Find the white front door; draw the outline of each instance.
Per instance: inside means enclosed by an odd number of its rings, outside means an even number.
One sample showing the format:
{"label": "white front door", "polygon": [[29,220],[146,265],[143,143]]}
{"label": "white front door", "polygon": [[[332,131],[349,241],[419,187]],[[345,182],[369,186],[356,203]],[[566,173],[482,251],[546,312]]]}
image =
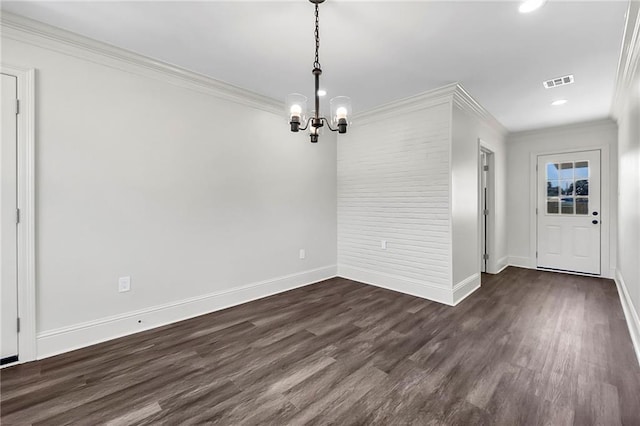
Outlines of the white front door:
{"label": "white front door", "polygon": [[17,320],[18,316],[17,299],[17,177],[17,132],[16,111],[17,77],[1,74],[1,94],[0,125],[1,130],[0,151],[0,169],[1,181],[0,204],[0,277],[1,281],[0,302],[1,339],[0,343],[0,360],[4,362],[16,361],[18,354],[18,339]]}
{"label": "white front door", "polygon": [[600,150],[538,156],[537,168],[538,172],[537,234],[537,267],[600,275],[600,269],[601,226],[600,193]]}

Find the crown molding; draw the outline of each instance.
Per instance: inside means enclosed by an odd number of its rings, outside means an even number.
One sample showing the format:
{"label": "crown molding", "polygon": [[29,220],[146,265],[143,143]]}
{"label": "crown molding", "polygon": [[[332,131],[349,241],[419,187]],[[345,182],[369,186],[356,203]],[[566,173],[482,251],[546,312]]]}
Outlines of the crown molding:
{"label": "crown molding", "polygon": [[[0,33],[3,38],[11,39],[124,71],[147,77],[261,110],[280,115],[284,109],[284,103],[274,99],[189,70],[102,42],[22,16],[2,11],[0,18]],[[354,115],[354,119],[363,124],[376,120],[392,118],[396,116],[446,103],[454,103],[464,110],[469,112],[488,124],[500,134],[507,134],[506,129],[489,113],[458,83],[453,83],[399,100],[390,102],[366,111]]]}
{"label": "crown molding", "polygon": [[452,102],[454,93],[458,84],[453,83],[448,85],[421,93],[410,97],[390,102],[354,115],[354,121],[364,124],[381,119],[387,119],[412,112],[428,108],[433,106]]}
{"label": "crown molding", "polygon": [[406,98],[390,102],[369,110],[354,115],[354,121],[364,124],[381,119],[389,119],[397,116],[443,104],[454,104],[463,110],[473,115],[483,122],[487,124],[498,133],[503,136],[507,134],[507,129],[500,123],[481,105],[471,96],[461,84],[456,82]]}
{"label": "crown molding", "polygon": [[529,142],[529,138],[533,138],[551,134],[558,135],[569,134],[579,132],[584,132],[582,133],[597,131],[601,129],[610,129],[617,130],[617,125],[611,118],[607,117],[598,119],[561,125],[557,126],[540,128],[509,133],[508,138],[508,143],[515,143],[523,141]]}
{"label": "crown molding", "polygon": [[470,95],[462,85],[457,83],[453,95],[453,100],[454,104],[463,110],[475,116],[480,120],[488,125],[496,132],[503,137],[507,135],[508,131],[496,118],[492,115],[478,102]]}
{"label": "crown molding", "polygon": [[623,37],[621,52],[618,65],[615,89],[611,113],[613,117],[617,120],[620,114],[627,95],[631,89],[633,78],[638,71],[640,60],[640,1],[636,0],[630,0],[626,16],[625,30]]}
{"label": "crown molding", "polygon": [[124,71],[147,77],[254,108],[281,115],[284,110],[284,103],[274,99],[171,64],[156,60],[134,52],[101,42],[34,20],[18,15],[2,11],[0,18],[0,33],[3,38],[11,39]]}

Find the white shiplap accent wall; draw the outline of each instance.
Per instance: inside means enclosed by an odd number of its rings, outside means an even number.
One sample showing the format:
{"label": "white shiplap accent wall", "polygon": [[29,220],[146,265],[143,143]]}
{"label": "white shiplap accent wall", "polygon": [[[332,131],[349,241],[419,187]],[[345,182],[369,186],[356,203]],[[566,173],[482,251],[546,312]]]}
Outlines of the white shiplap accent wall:
{"label": "white shiplap accent wall", "polygon": [[[352,126],[347,136],[338,139],[338,262],[340,275],[449,303],[451,288],[451,243],[449,202],[450,180],[450,144],[451,102],[446,100],[437,104],[395,115],[393,119],[371,120],[361,126]],[[387,250],[380,248],[383,240],[387,241]]]}

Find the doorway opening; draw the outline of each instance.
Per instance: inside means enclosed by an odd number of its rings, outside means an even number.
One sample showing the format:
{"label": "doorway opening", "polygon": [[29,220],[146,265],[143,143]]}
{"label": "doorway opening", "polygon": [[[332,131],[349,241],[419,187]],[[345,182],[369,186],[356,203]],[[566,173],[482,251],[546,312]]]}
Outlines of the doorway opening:
{"label": "doorway opening", "polygon": [[479,197],[480,197],[481,211],[481,272],[487,273],[488,249],[487,220],[488,219],[487,190],[487,174],[489,169],[488,162],[488,155],[485,151],[481,151],[480,159],[481,175],[480,183],[481,185]]}
{"label": "doorway opening", "polygon": [[18,144],[17,121],[18,110],[17,97],[17,77],[1,73],[1,93],[0,126],[1,130],[0,147],[0,172],[2,183],[0,194],[0,292],[1,326],[0,365],[11,363],[18,361],[18,337],[19,327],[18,304],[18,242],[17,235],[19,222],[17,200],[17,150]]}
{"label": "doorway opening", "polygon": [[478,216],[480,268],[481,273],[495,273],[493,264],[496,262],[492,257],[494,242],[492,237],[494,230],[495,207],[494,182],[494,152],[480,140],[479,145],[478,206]]}
{"label": "doorway opening", "polygon": [[2,187],[0,193],[0,310],[1,314],[0,359],[2,367],[35,360],[37,356],[36,345],[36,302],[35,263],[35,70],[1,64],[0,69],[2,81],[0,120],[1,135],[0,146],[0,174],[2,178]]}

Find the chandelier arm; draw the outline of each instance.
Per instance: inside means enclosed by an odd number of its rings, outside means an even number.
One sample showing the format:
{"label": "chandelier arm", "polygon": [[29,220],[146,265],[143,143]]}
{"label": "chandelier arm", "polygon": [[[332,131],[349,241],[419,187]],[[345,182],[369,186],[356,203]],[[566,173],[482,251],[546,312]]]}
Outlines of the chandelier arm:
{"label": "chandelier arm", "polygon": [[299,130],[305,131],[309,127],[309,123],[310,123],[313,117],[311,117],[307,119],[306,124],[304,127],[300,127]]}
{"label": "chandelier arm", "polygon": [[325,117],[321,117],[321,120],[324,121],[324,122],[331,131],[336,132],[340,130],[336,128],[335,129],[331,127],[329,120],[328,121]]}

